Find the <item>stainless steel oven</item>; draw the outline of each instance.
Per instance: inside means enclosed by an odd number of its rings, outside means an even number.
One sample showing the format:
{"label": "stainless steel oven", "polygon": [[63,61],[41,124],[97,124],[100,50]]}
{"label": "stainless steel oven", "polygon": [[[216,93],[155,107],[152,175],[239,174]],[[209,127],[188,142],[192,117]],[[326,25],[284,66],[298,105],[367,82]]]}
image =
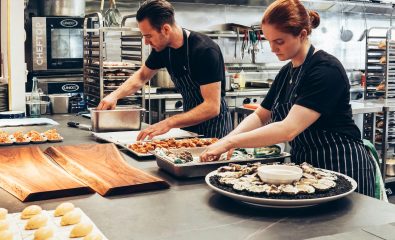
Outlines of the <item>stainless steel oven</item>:
{"label": "stainless steel oven", "polygon": [[43,71],[51,71],[73,69],[82,69],[83,65],[83,18],[77,17],[33,17],[32,20],[32,57],[31,55],[32,62],[29,70],[34,72]]}

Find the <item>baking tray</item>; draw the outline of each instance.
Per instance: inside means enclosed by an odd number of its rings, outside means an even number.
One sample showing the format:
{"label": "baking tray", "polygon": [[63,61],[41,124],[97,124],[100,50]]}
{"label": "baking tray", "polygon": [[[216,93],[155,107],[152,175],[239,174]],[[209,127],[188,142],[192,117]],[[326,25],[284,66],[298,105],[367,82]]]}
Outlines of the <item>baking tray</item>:
{"label": "baking tray", "polygon": [[[21,214],[20,212],[14,213],[7,214],[5,221],[9,224],[9,229],[13,234],[14,240],[34,240],[34,232],[37,230],[25,230],[24,227],[28,220],[23,220],[20,218]],[[69,239],[82,240],[84,237],[76,238],[69,238],[69,234],[75,225],[61,226],[60,222],[62,217],[54,217],[54,210],[42,210],[41,214],[47,217],[47,221],[46,226],[51,227],[54,233],[54,239]],[[81,222],[89,223],[92,224],[93,228],[92,232],[99,234],[102,238],[102,240],[108,240],[101,231],[91,219],[86,215],[84,211],[79,208],[75,208],[75,211],[81,215]]]}
{"label": "baking tray", "polygon": [[[111,142],[122,148],[126,151],[131,153],[136,156],[140,158],[155,157],[152,153],[143,154],[132,150],[132,149],[128,148],[128,145],[136,143],[136,139],[140,131],[123,131],[119,132],[113,132],[101,133],[91,132],[97,138],[107,142]],[[174,138],[178,139],[198,137],[198,134],[187,131],[178,128],[174,128],[165,134],[154,137],[154,139],[165,139]]]}
{"label": "baking tray", "polygon": [[[286,158],[292,156],[286,152],[281,152],[280,156],[260,158],[256,158],[241,160],[230,160],[207,162],[199,162],[195,161],[187,163],[180,164],[176,164],[168,158],[154,153],[156,160],[158,166],[165,171],[177,177],[181,178],[185,178],[202,177],[213,171],[218,169],[221,166],[227,165],[231,163],[244,164],[257,162],[270,163],[282,161]],[[170,151],[177,152],[181,151],[186,150],[190,151],[194,157],[199,156],[205,149],[206,148],[201,148],[175,149]]]}

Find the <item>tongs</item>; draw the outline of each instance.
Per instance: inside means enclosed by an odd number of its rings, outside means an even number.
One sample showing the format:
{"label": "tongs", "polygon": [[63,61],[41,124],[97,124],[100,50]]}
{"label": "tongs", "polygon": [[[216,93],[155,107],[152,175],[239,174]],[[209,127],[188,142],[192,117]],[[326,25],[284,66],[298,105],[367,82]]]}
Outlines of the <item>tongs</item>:
{"label": "tongs", "polygon": [[244,59],[245,52],[249,51],[248,50],[248,31],[246,30],[244,30],[244,35],[242,43],[241,52],[241,58]]}

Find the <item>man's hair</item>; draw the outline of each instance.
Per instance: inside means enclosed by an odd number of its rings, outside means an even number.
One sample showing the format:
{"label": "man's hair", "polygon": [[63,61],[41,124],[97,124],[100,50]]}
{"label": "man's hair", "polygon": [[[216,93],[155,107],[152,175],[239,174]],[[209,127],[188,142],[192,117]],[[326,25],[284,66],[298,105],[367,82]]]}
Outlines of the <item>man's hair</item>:
{"label": "man's hair", "polygon": [[144,21],[142,20],[147,19],[155,30],[160,31],[164,24],[168,24],[172,26],[175,24],[174,9],[172,5],[168,1],[162,0],[145,0],[140,7],[137,12],[136,16],[136,20],[139,22]]}

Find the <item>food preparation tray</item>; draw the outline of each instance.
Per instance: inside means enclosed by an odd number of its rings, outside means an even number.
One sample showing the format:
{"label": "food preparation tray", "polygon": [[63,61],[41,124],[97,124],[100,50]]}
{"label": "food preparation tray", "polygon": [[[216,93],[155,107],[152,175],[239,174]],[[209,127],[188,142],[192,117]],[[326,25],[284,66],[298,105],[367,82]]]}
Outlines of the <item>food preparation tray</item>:
{"label": "food preparation tray", "polygon": [[[25,230],[24,228],[28,220],[21,220],[21,212],[17,213],[12,213],[8,214],[5,220],[9,225],[9,229],[13,234],[13,240],[34,240],[34,234],[36,230]],[[84,237],[76,238],[69,238],[70,232],[75,225],[61,226],[60,222],[62,217],[54,217],[54,210],[42,210],[41,214],[47,217],[47,222],[46,226],[50,227],[53,230],[55,239],[64,240],[74,239],[78,240],[82,240]],[[79,208],[75,208],[75,211],[79,213],[81,217],[81,222],[92,224],[93,228],[92,232],[100,235],[102,240],[108,240],[92,220]]]}
{"label": "food preparation tray", "polygon": [[155,152],[156,160],[158,166],[167,172],[177,177],[183,178],[202,177],[224,165],[228,165],[230,163],[244,164],[258,162],[268,163],[277,162],[282,162],[286,158],[291,156],[289,153],[283,152],[276,156],[271,156],[259,158],[255,158],[232,160],[233,159],[209,162],[200,162],[197,160],[201,154],[206,148],[201,148],[175,149],[171,151],[176,153],[187,150],[191,153],[194,158],[194,161],[186,163],[177,164],[169,158]]}
{"label": "food preparation tray", "polygon": [[145,109],[137,107],[118,107],[113,110],[104,110],[90,109],[92,127],[92,131],[97,132],[127,131],[128,130],[137,130],[141,129],[141,122],[143,114],[145,111]]}
{"label": "food preparation tray", "polygon": [[[129,148],[128,145],[135,143],[138,135],[141,131],[123,131],[121,132],[95,133],[95,132],[91,133],[97,138],[103,140],[107,142],[111,142],[122,148],[126,151],[131,153],[140,158],[151,157],[155,156],[151,153],[139,153]],[[175,139],[190,138],[199,136],[195,133],[194,133],[177,128],[174,128],[165,134],[154,137],[154,139],[158,139],[158,140],[162,139],[177,138]]]}

